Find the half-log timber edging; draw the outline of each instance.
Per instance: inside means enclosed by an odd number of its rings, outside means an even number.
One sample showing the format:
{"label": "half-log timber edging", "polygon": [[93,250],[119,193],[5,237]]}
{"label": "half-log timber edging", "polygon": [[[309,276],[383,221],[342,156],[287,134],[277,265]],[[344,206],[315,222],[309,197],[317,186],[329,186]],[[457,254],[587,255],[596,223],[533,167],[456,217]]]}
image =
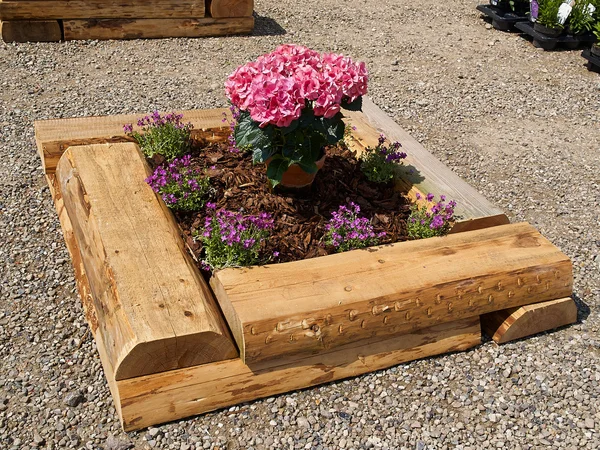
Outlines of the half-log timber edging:
{"label": "half-log timber edging", "polygon": [[[529,303],[537,302],[552,288],[559,294],[563,283],[564,297],[570,295],[571,274],[564,255],[555,255],[559,276],[546,270],[550,260],[540,262],[537,273],[516,270],[516,287],[506,280],[500,286],[487,281],[473,290],[480,278],[475,278],[464,290],[419,297],[419,305],[414,298],[414,309],[403,310],[399,300],[393,301],[393,311],[387,303],[389,299],[379,295],[366,311],[347,312],[357,324],[359,313],[397,328],[398,334],[368,334],[359,340],[320,349],[318,354],[302,353],[279,359],[269,359],[250,368],[234,353],[227,359],[175,369],[156,366],[152,369],[165,371],[138,376],[148,370],[140,360],[132,365],[138,368],[124,376],[114,368],[115,350],[99,331],[107,317],[117,316],[124,307],[98,312],[102,302],[96,300],[109,291],[98,293],[91,286],[99,273],[110,272],[111,259],[103,266],[90,262],[90,243],[111,249],[110,239],[106,239],[103,218],[95,216],[103,202],[96,189],[85,190],[96,176],[104,177],[102,183],[112,184],[113,194],[124,189],[123,176],[114,167],[106,172],[116,162],[96,161],[92,154],[106,161],[116,155],[145,165],[138,149],[122,132],[122,124],[134,122],[139,115],[55,120],[36,122],[36,140],[69,251],[75,268],[76,280],[88,322],[92,330],[116,407],[124,429],[132,430],[213,410],[234,404],[364,373],[419,358],[470,348],[480,342],[480,317],[489,333],[494,322],[505,337],[534,333],[575,321],[573,300],[566,298],[495,311],[479,316],[472,308],[506,308],[502,298],[519,289]],[[455,232],[488,227],[508,223],[506,216],[427,152],[367,99],[363,113],[354,114],[349,120],[357,128],[352,146],[359,151],[366,145],[374,145],[380,131],[394,140],[400,140],[414,159],[408,163],[422,177],[410,178],[410,172],[400,187],[414,197],[417,192],[443,194],[459,199],[465,198],[461,213],[463,220],[454,225]],[[194,138],[208,142],[225,140],[228,129],[222,128],[223,110],[189,111],[185,118],[195,124]],[[549,244],[526,224],[487,230],[492,234],[524,227],[530,230],[513,236],[513,242],[522,241],[520,257],[533,248],[529,269],[535,266],[534,260],[550,249]],[[467,250],[469,237],[478,236],[478,232],[468,232],[442,238],[446,243],[463,236],[457,254]],[[408,244],[425,246],[421,249],[433,259],[437,249],[426,250],[429,239],[412,243],[401,243],[375,250],[375,254]],[[396,324],[392,315],[397,314],[401,318],[418,318],[411,327]],[[135,257],[135,246],[124,246],[119,258]],[[154,197],[160,205],[164,222],[173,225],[171,213]],[[89,175],[96,163],[103,167],[104,175]],[[422,293],[444,286],[427,285],[424,280]],[[488,258],[493,259],[498,248],[492,244]],[[442,270],[454,270],[451,264],[438,263]],[[429,167],[436,167],[440,167],[430,180]],[[445,322],[442,313],[452,315],[452,321]],[[67,147],[81,145],[71,150],[60,160]],[[447,255],[439,255],[441,262],[452,255],[446,250]],[[64,183],[68,207],[61,190]],[[115,277],[117,293],[122,287]],[[465,299],[468,307],[457,307]],[[538,329],[541,321],[549,328]],[[353,289],[344,293],[356,295]],[[77,179],[63,183],[58,180]],[[431,323],[432,316],[440,319]],[[431,303],[426,307],[424,298]],[[554,319],[546,320],[549,313]],[[112,177],[105,176],[115,170]]]}
{"label": "half-log timber edging", "polygon": [[86,273],[96,318],[92,327],[95,336],[103,340],[110,366],[116,380],[237,357],[237,351],[212,295],[187,252],[172,215],[144,180],[151,174],[143,156],[135,143],[117,143],[68,148],[58,164],[56,178]]}
{"label": "half-log timber edging", "polygon": [[570,259],[528,224],[510,224],[435,238],[405,242],[364,250],[357,250],[308,260],[239,269],[216,270],[211,280],[211,285],[236,339],[242,360],[251,367],[300,354],[313,354],[368,338],[385,338],[442,323],[513,307],[565,297],[572,293],[572,269]]}
{"label": "half-log timber edging", "polygon": [[57,42],[63,40],[92,39],[123,39],[218,36],[250,33],[254,26],[253,10],[254,0],[57,0],[0,0],[0,25],[2,39],[6,42]]}

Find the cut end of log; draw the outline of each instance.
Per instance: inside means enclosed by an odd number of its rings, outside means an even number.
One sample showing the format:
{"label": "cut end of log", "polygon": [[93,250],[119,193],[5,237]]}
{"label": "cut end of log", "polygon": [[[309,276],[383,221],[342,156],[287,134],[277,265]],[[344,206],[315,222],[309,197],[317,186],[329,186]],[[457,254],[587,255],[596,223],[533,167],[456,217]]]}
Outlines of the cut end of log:
{"label": "cut end of log", "polygon": [[195,366],[237,357],[238,353],[236,348],[228,337],[214,332],[205,332],[187,336],[181,336],[155,341],[139,343],[129,352],[118,366],[115,373],[115,380],[121,380],[186,367]]}
{"label": "cut end of log", "polygon": [[481,316],[482,328],[496,343],[501,344],[571,324],[577,322],[577,306],[572,298],[568,297],[559,299],[492,312]]}

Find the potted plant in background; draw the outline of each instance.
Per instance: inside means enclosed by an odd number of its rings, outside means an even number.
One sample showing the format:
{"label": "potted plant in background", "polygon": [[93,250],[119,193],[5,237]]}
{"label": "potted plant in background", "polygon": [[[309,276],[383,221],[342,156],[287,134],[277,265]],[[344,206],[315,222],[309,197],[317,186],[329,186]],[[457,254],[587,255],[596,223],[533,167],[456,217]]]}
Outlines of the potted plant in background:
{"label": "potted plant in background", "polygon": [[549,37],[558,37],[563,31],[564,27],[559,18],[559,9],[562,3],[562,0],[538,0],[538,10],[537,19],[534,25],[534,30]]}
{"label": "potted plant in background", "polygon": [[341,108],[360,110],[362,103],[362,95],[366,94],[368,76],[364,63],[355,63],[350,58],[334,53],[320,53],[303,46],[293,45],[281,45],[274,52],[260,56],[257,60],[239,67],[230,75],[225,85],[227,96],[234,109],[234,126],[233,137],[238,148],[252,151],[254,163],[267,163],[267,175],[273,186],[302,187],[310,185],[325,158],[324,146],[337,144],[344,136],[345,127],[342,119]]}
{"label": "potted plant in background", "polygon": [[576,36],[592,30],[594,26],[594,13],[596,9],[588,0],[575,0],[568,18],[568,32],[573,35]]}

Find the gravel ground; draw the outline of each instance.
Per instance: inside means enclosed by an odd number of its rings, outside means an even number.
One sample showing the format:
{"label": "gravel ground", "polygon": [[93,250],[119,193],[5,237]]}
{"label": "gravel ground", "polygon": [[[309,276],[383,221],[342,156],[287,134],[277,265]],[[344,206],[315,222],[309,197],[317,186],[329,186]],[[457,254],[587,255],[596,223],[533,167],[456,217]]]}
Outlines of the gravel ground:
{"label": "gravel ground", "polygon": [[[0,449],[44,448],[167,448],[171,449],[224,448],[384,448],[397,449],[562,448],[600,448],[599,250],[600,246],[600,75],[588,71],[579,51],[544,52],[517,35],[491,30],[475,9],[477,2],[424,0],[418,3],[399,0],[272,2],[256,0],[257,25],[253,37],[239,37],[118,42],[72,42],[56,44],[0,44],[0,266]],[[517,221],[528,220],[573,259],[579,314],[578,324],[500,347],[489,341],[471,351],[422,360],[353,379],[264,400],[126,435],[121,432],[97,354],[79,305],[71,265],[35,150],[33,123],[34,119],[226,106],[222,82],[236,66],[285,42],[301,43],[317,49],[338,51],[367,62],[371,75],[371,98],[433,153]]]}

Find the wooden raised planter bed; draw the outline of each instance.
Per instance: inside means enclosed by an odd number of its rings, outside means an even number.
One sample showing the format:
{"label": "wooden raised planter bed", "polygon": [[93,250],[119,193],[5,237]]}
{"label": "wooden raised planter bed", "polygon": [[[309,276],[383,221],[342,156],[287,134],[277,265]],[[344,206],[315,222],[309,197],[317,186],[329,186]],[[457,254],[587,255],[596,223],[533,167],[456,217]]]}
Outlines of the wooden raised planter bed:
{"label": "wooden raised planter bed", "polygon": [[2,39],[6,42],[56,42],[61,40],[162,38],[218,36],[236,34],[249,34],[254,27],[253,10],[253,0],[72,0],[0,0],[0,24]]}
{"label": "wooden raised planter bed", "polygon": [[[79,291],[123,428],[133,430],[267,396],[369,372],[419,358],[471,348],[481,343],[481,326],[499,343],[575,322],[577,310],[572,299],[572,269],[570,260],[528,224],[509,224],[505,215],[426,151],[367,98],[362,113],[351,113],[347,119],[355,128],[351,145],[359,150],[376,143],[380,132],[402,143],[408,155],[397,185],[415,199],[417,193],[444,194],[458,202],[456,213],[461,217],[447,237],[406,242],[289,263],[216,272],[207,286],[187,251],[171,213],[143,180],[150,171],[136,144],[123,135],[122,124],[135,121],[136,115],[39,121],[35,123],[37,144],[74,267]],[[225,110],[185,111],[185,119],[195,123],[194,138],[208,141],[227,139],[222,120]]]}

